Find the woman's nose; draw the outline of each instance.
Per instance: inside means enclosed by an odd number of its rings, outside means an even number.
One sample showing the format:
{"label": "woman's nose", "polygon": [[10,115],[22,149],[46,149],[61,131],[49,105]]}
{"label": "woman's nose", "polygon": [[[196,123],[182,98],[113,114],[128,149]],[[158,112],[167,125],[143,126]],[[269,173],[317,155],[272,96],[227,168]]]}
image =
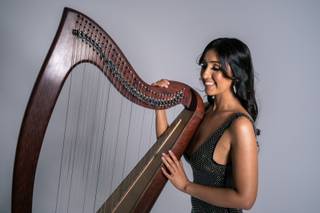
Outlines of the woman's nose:
{"label": "woman's nose", "polygon": [[202,78],[205,79],[212,77],[211,76],[211,72],[209,68],[207,66],[202,72]]}

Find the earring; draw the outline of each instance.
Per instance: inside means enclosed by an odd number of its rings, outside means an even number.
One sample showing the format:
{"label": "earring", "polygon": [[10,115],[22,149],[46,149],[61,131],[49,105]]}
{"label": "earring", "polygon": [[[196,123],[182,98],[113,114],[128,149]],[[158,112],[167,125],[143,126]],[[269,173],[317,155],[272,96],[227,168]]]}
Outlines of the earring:
{"label": "earring", "polygon": [[233,85],[233,90],[236,95],[237,92],[236,87],[237,86]]}

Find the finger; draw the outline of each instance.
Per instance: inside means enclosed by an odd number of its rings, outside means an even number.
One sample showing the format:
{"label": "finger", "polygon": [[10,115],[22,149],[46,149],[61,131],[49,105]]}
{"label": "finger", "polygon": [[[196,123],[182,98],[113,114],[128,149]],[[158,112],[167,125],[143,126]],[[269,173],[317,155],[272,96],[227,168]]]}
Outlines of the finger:
{"label": "finger", "polygon": [[170,149],[169,152],[169,153],[175,164],[178,169],[179,167],[180,169],[181,165],[179,161],[175,155]]}
{"label": "finger", "polygon": [[162,79],[153,84],[156,86],[167,88],[169,88],[167,87],[171,84],[170,83],[169,81],[165,79]]}
{"label": "finger", "polygon": [[184,169],[183,164],[181,159],[179,160],[177,159],[174,153],[170,150],[169,149],[169,153],[171,157],[174,161],[177,166],[177,168],[181,168]]}
{"label": "finger", "polygon": [[160,82],[155,82],[157,83],[152,83],[151,86],[154,86],[164,88],[168,88],[168,86],[167,85]]}
{"label": "finger", "polygon": [[181,158],[179,162],[181,166],[183,169],[184,167],[184,166],[182,161]]}
{"label": "finger", "polygon": [[176,164],[171,158],[171,156],[164,153],[163,154],[163,155],[168,163],[170,164],[170,166],[176,170],[177,169],[177,165]]}
{"label": "finger", "polygon": [[169,154],[173,160],[178,166],[179,164],[179,162],[174,153],[170,150],[169,149]]}
{"label": "finger", "polygon": [[175,164],[170,157],[170,156],[163,153],[163,158],[165,161],[170,167],[173,173],[174,172],[176,171],[176,165]]}
{"label": "finger", "polygon": [[174,172],[175,172],[175,170],[167,160],[164,156],[160,159],[162,159],[162,161],[165,165],[171,174]]}
{"label": "finger", "polygon": [[160,88],[161,87],[168,88],[168,84],[169,85],[166,81],[162,80],[160,81],[158,81],[157,84]]}
{"label": "finger", "polygon": [[163,82],[166,86],[167,89],[170,84],[170,82],[168,80],[164,79],[163,78]]}
{"label": "finger", "polygon": [[161,169],[164,175],[169,179],[171,179],[171,177],[169,173],[168,174],[164,167],[161,167]]}

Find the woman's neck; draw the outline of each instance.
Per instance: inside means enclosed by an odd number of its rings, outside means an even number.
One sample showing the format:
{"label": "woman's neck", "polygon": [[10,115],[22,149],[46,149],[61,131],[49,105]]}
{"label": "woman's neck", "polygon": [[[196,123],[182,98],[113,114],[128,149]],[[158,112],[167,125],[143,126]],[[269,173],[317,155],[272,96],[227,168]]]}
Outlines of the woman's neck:
{"label": "woman's neck", "polygon": [[223,93],[219,94],[215,96],[214,101],[215,103],[213,109],[214,113],[215,112],[233,111],[240,108],[238,107],[241,107],[241,103],[240,102],[231,91],[226,91]]}

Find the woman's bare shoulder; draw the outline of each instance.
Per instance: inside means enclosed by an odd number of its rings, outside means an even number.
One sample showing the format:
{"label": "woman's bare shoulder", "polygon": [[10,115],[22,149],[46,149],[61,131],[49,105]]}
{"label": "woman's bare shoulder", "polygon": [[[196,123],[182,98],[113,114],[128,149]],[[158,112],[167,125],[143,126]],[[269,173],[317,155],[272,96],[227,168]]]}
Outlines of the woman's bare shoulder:
{"label": "woman's bare shoulder", "polygon": [[[250,141],[256,140],[254,126],[250,116],[246,115],[248,116],[240,116],[235,119],[230,126],[230,132],[233,139],[233,143],[239,143],[237,142],[243,143],[245,143],[241,141]],[[251,142],[249,142],[250,145]]]}

